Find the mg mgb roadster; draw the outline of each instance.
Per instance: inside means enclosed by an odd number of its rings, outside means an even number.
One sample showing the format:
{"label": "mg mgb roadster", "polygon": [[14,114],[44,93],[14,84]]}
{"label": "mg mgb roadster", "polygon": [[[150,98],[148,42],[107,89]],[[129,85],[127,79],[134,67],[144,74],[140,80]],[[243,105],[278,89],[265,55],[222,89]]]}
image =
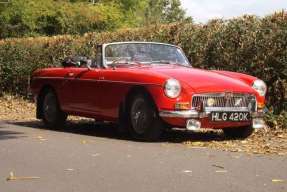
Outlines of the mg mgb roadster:
{"label": "mg mgb roadster", "polygon": [[61,67],[55,67],[35,70],[31,78],[31,90],[34,96],[37,107],[36,115],[38,119],[42,119],[45,125],[49,127],[57,127],[64,124],[68,115],[72,115],[93,118],[99,121],[117,123],[119,130],[128,132],[135,139],[150,141],[158,140],[165,129],[178,128],[191,131],[200,130],[205,128],[214,129],[222,129],[227,136],[234,137],[248,137],[257,128],[261,128],[265,125],[262,117],[267,87],[263,81],[255,77],[249,75],[227,71],[205,70],[193,68],[181,48],[170,44],[147,42],[119,42],[99,45],[96,49],[96,56],[94,60],[83,57],[65,59]]}

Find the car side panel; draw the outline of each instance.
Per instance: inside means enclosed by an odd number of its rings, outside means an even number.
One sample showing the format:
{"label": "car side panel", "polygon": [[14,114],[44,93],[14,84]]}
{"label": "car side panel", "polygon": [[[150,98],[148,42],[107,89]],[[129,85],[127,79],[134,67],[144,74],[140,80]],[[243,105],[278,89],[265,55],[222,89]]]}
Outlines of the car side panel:
{"label": "car side panel", "polygon": [[129,70],[113,69],[100,69],[99,85],[100,89],[99,96],[100,101],[98,107],[99,111],[99,115],[104,119],[114,121],[118,118],[120,105],[124,103],[126,97],[131,89],[136,86],[141,86],[145,87],[149,84],[142,82],[138,75],[135,79],[136,74]]}
{"label": "car side panel", "polygon": [[[38,96],[44,87],[49,87],[53,89],[55,91],[58,98],[61,109],[66,112],[72,112],[76,109],[73,106],[73,102],[75,99],[75,91],[72,86],[73,82],[74,79],[76,75],[82,71],[75,68],[46,68],[48,69],[39,70],[33,73],[31,84],[31,88],[32,94],[36,97]],[[69,75],[69,74],[73,74],[74,75]]]}
{"label": "car side panel", "polygon": [[[148,83],[147,80],[150,82],[159,82],[159,78],[149,76],[149,79],[145,76],[139,77],[139,75],[132,70],[94,69],[88,72],[86,69],[73,68],[53,68],[49,69],[40,70],[34,73],[31,88],[32,92],[36,97],[44,86],[50,86],[56,91],[59,101],[61,109],[70,114],[96,118],[115,121],[118,117],[119,108],[121,103],[124,102],[125,98],[131,89],[136,86],[141,86],[146,88],[152,96],[155,101],[157,106],[161,109],[170,109],[174,106],[173,101],[164,96],[162,85]],[[96,77],[99,73],[101,76]],[[73,73],[73,75],[69,75],[69,73]]]}
{"label": "car side panel", "polygon": [[151,82],[159,82],[160,80],[156,77],[151,76],[147,79],[146,75],[140,75],[132,70],[108,69],[100,70],[99,88],[100,90],[98,94],[99,98],[99,103],[98,107],[99,111],[99,115],[106,120],[116,120],[118,117],[120,104],[129,101],[125,101],[130,90],[135,87],[144,87],[152,97],[159,111],[162,110],[173,110],[176,102],[182,101],[183,102],[190,102],[191,100],[190,94],[188,94],[184,89],[181,96],[175,99],[171,99],[165,96],[163,86],[158,83],[148,83]]}
{"label": "car side panel", "polygon": [[61,91],[64,82],[64,78],[69,70],[64,68],[52,68],[54,69],[49,69],[39,70],[35,71],[31,79],[31,83],[30,87],[31,91],[35,98],[37,98],[43,89],[43,88],[48,87],[53,88],[56,93],[59,100],[60,106],[62,109],[65,108],[65,102],[64,97],[63,99],[60,89]]}

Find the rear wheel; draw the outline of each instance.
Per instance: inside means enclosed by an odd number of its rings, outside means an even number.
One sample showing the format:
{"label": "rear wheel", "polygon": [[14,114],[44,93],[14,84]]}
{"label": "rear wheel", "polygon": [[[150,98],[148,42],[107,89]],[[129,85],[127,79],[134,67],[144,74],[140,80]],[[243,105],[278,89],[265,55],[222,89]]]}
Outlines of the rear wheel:
{"label": "rear wheel", "polygon": [[58,128],[64,125],[67,118],[67,115],[62,111],[61,110],[58,103],[57,97],[53,91],[49,91],[44,95],[42,107],[42,111],[43,115],[42,114],[44,124],[48,127],[51,128]]}
{"label": "rear wheel", "polygon": [[247,126],[245,127],[229,128],[223,129],[225,135],[232,138],[246,138],[253,134],[254,128],[253,130],[252,126]]}
{"label": "rear wheel", "polygon": [[152,101],[146,95],[142,94],[137,94],[139,95],[134,96],[131,103],[129,110],[128,118],[129,120],[129,131],[133,137],[134,138],[138,140],[149,141],[154,141],[159,140],[163,132],[163,124],[161,120],[158,115],[156,108]]}

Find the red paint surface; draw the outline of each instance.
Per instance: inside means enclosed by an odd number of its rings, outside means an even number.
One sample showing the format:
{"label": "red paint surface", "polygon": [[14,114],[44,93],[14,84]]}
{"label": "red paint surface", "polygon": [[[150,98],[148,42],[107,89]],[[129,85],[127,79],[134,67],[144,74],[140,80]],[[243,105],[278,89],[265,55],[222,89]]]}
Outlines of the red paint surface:
{"label": "red paint surface", "polygon": [[[139,65],[135,66],[119,67],[115,69],[110,68],[106,69],[95,69],[89,70],[86,68],[50,68],[38,70],[33,74],[31,86],[32,93],[36,96],[40,93],[41,89],[45,86],[51,86],[55,91],[59,100],[61,109],[70,114],[96,118],[100,120],[117,121],[120,104],[124,101],[129,91],[136,86],[142,86],[150,93],[159,111],[164,110],[174,110],[175,102],[191,102],[192,95],[196,93],[216,93],[220,92],[249,93],[256,95],[258,103],[265,103],[265,98],[259,96],[257,92],[251,88],[253,81],[257,78],[247,75],[238,73],[223,71],[211,71],[198,69],[175,65]],[[170,78],[174,78],[180,81],[182,88],[181,95],[175,99],[171,99],[165,96],[163,88],[165,81]],[[169,123],[176,126],[185,127],[185,123],[186,119],[164,119]],[[210,125],[207,120],[203,120],[203,125],[209,126],[215,128],[220,128],[228,126],[237,126],[237,123]]]}

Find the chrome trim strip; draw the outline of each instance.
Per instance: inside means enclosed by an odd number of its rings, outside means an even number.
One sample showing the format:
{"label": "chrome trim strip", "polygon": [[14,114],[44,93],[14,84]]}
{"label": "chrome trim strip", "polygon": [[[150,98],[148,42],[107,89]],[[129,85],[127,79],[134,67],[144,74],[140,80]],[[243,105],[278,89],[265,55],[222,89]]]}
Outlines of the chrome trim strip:
{"label": "chrome trim strip", "polygon": [[249,108],[247,107],[235,107],[237,108],[233,107],[205,107],[205,112],[209,113],[213,111],[220,112],[235,112],[233,111],[238,112],[250,112]]}
{"label": "chrome trim strip", "polygon": [[[218,107],[216,108],[205,108],[205,111],[200,113],[195,110],[195,109],[180,111],[160,111],[159,114],[160,117],[164,117],[179,118],[187,118],[185,119],[192,118],[201,118],[208,117],[209,114],[214,111],[219,112],[250,112],[249,109],[244,107],[240,108],[222,108]],[[252,118],[259,118],[263,117],[263,113],[255,112],[256,113],[251,113]]]}
{"label": "chrome trim strip", "polygon": [[147,83],[138,82],[124,81],[109,80],[107,79],[108,80],[98,79],[90,79],[74,78],[57,77],[36,77],[33,79],[53,79],[62,80],[77,81],[81,81],[96,82],[100,82],[117,83],[127,84],[138,85],[144,85],[149,86],[149,85],[153,86],[157,86],[162,87],[162,85],[161,84]]}
{"label": "chrome trim strip", "polygon": [[[195,94],[192,96],[205,96],[220,97],[225,96],[226,93],[224,92],[215,92],[207,93],[209,92],[206,92],[202,93]],[[254,93],[250,92],[245,92],[247,93],[241,92],[230,92],[236,96],[255,96]]]}
{"label": "chrome trim strip", "polygon": [[102,44],[102,56],[103,64],[104,68],[108,68],[108,66],[105,61],[105,51],[106,47],[110,45],[127,44],[150,44],[161,45],[174,47],[180,49],[183,55],[188,63],[188,66],[192,66],[184,52],[182,48],[178,46],[171,44],[157,42],[153,42],[137,41],[127,41],[125,42],[118,42],[108,43]]}
{"label": "chrome trim strip", "polygon": [[188,110],[186,111],[160,111],[159,114],[160,117],[167,117],[182,118],[197,118],[199,117],[199,113],[197,111],[193,110]]}
{"label": "chrome trim strip", "polygon": [[126,41],[122,42],[118,42],[106,43],[102,45],[110,45],[125,44],[152,44],[163,45],[175,47],[179,48],[181,47],[176,46],[176,45],[164,43],[156,42],[140,41]]}

